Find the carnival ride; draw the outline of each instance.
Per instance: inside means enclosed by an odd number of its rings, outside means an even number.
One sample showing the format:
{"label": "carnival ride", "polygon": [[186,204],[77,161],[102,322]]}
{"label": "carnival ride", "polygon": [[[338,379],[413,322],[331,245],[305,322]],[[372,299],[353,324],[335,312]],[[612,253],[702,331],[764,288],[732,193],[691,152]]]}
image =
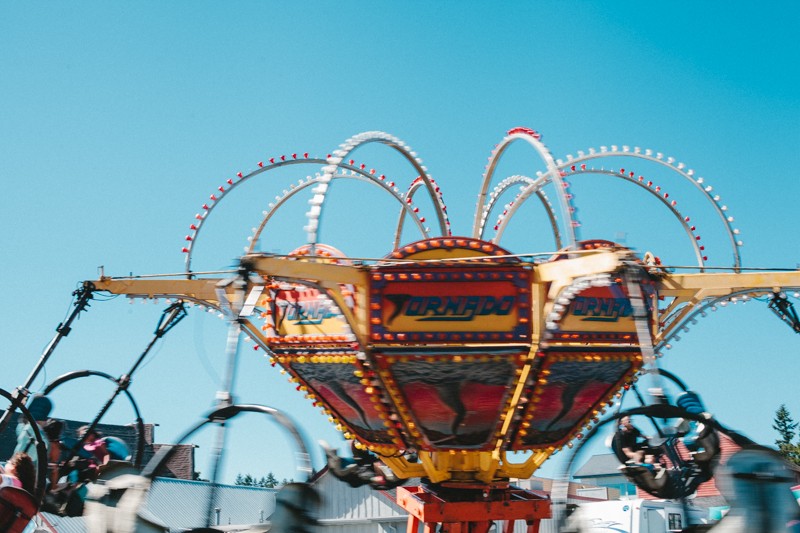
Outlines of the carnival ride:
{"label": "carnival ride", "polygon": [[[441,524],[442,531],[484,533],[495,520],[505,520],[507,533],[522,519],[535,532],[541,519],[551,516],[551,501],[535,493],[514,487],[509,480],[529,477],[553,454],[622,415],[607,412],[641,375],[662,376],[657,361],[675,338],[708,309],[735,300],[766,299],[770,308],[797,333],[800,325],[792,300],[799,297],[800,270],[748,269],[741,264],[739,233],[727,208],[707,183],[684,165],[651,150],[611,146],[555,160],[535,130],[514,127],[492,151],[481,182],[470,236],[453,236],[442,193],[417,156],[401,140],[380,131],[355,135],[324,159],[296,153],[259,162],[256,169],[227,179],[201,208],[184,240],[185,271],[179,275],[110,277],[85,282],[76,293],[73,311],[45,350],[26,383],[7,396],[11,405],[0,421],[5,426],[16,409],[29,418],[25,406],[33,380],[94,293],[170,301],[149,346],[127,374],[112,380],[118,388],[94,423],[121,392],[127,394],[130,377],[153,344],[181,318],[188,303],[220,312],[229,322],[228,350],[229,370],[217,409],[200,425],[223,422],[241,412],[267,412],[264,406],[236,406],[231,396],[239,339],[247,335],[334,424],[357,447],[378,457],[400,479],[422,478],[422,484],[397,488],[397,502],[409,512],[409,533]],[[592,175],[611,176],[647,192],[680,224],[696,262],[691,273],[678,273],[650,252],[641,256],[621,244],[605,240],[582,240],[571,182]],[[217,206],[237,189],[279,168],[318,166],[320,172],[296,183],[270,203],[234,270],[222,275],[195,270],[192,259],[203,228]],[[375,186],[395,201],[399,212],[391,250],[384,258],[368,259],[349,256],[323,242],[321,220],[332,185],[341,180],[355,180]],[[654,482],[645,471],[627,471],[652,493],[684,498],[712,474],[714,432],[725,429],[706,413],[696,395],[675,406],[647,406],[626,413],[683,421],[687,435],[702,443],[695,460],[670,449],[666,481]],[[636,162],[647,162],[685,183],[710,209],[733,257],[731,266],[712,268],[695,225],[661,186],[629,169]],[[521,207],[534,197],[542,204],[556,251],[521,255],[501,247],[501,239]],[[299,194],[309,194],[305,242],[287,255],[259,252],[258,244],[277,212]],[[352,152],[368,144],[382,145],[398,153],[417,175],[404,192],[385,176],[351,159]],[[496,182],[499,160],[515,142],[530,147],[545,167],[533,177],[513,175]],[[431,230],[415,201],[419,192],[429,196],[435,229]],[[59,377],[47,390],[91,373],[85,371]],[[420,238],[403,245],[407,220]],[[44,475],[40,470],[36,499],[41,499]],[[517,190],[513,199],[502,206],[500,198]],[[311,472],[304,450],[301,471]],[[613,170],[593,165],[610,160]],[[520,462],[511,452],[523,452]]]}

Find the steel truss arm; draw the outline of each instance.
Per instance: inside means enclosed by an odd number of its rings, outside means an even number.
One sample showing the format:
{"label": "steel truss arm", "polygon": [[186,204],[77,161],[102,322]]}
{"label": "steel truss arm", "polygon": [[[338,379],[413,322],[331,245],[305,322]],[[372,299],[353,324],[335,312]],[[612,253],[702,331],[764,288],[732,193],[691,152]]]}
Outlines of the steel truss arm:
{"label": "steel truss arm", "polygon": [[705,301],[723,298],[730,295],[741,294],[748,294],[752,296],[774,294],[792,288],[800,288],[800,270],[796,271],[762,271],[743,273],[714,273],[663,275],[657,281],[657,289],[659,296],[673,299],[667,307],[659,312],[660,329],[654,340],[656,345],[669,337],[677,328],[681,327],[689,315]]}
{"label": "steel truss arm", "polygon": [[[327,263],[295,260],[256,254],[251,254],[242,258],[243,268],[259,276],[280,281],[303,283],[316,286],[326,292],[330,298],[334,300],[361,345],[365,347],[367,340],[367,293],[368,273],[364,268]],[[220,301],[219,289],[224,290],[228,300],[233,302],[238,297],[231,284],[225,284],[228,279],[220,278],[188,279],[114,279],[106,277],[94,282],[95,290],[144,298],[173,298],[193,302],[222,311],[225,303]],[[352,285],[356,287],[356,311],[351,311],[342,294],[342,285]],[[262,345],[265,339],[252,328],[246,328],[251,337],[255,335]]]}
{"label": "steel truss arm", "polygon": [[[108,277],[104,277],[94,282],[96,291],[105,291],[113,294],[124,295],[131,297],[154,298],[172,298],[190,301],[218,309],[220,309],[220,304],[216,291],[219,282],[226,281],[222,278],[211,278],[187,280],[183,279],[116,279]],[[228,290],[233,296],[233,289]]]}

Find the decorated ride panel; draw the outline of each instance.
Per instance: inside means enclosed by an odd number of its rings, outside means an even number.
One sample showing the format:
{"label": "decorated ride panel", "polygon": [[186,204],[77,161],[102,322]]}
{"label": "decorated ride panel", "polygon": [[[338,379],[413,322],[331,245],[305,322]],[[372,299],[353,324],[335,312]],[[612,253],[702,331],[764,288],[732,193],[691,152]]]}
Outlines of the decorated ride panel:
{"label": "decorated ride panel", "polygon": [[[638,345],[637,327],[633,304],[628,286],[629,280],[624,279],[622,273],[604,272],[577,278],[555,296],[551,313],[547,316],[545,338],[550,344],[573,343]],[[639,288],[647,316],[646,326],[652,330],[655,318],[657,296],[654,282],[649,279],[635,281]],[[594,240],[581,243],[584,249],[613,248],[622,248],[618,245],[607,241]],[[564,259],[565,255],[559,255],[555,260]]]}
{"label": "decorated ride panel", "polygon": [[[548,449],[561,447],[576,437],[582,436],[581,429],[590,427],[615,392],[631,380],[642,365],[639,332],[654,325],[657,296],[654,283],[646,276],[628,279],[631,274],[622,271],[600,272],[577,277],[553,295],[552,307],[545,318],[544,331],[537,355],[539,372],[524,393],[527,400],[521,422],[512,439],[512,449]],[[608,249],[622,249],[620,245],[607,241],[596,240],[580,243],[583,250]],[[634,311],[637,305],[646,312],[644,317],[637,317]],[[568,257],[562,254],[553,261],[564,260]]]}
{"label": "decorated ride panel", "polygon": [[266,320],[263,329],[270,344],[292,346],[304,344],[353,342],[351,328],[343,318],[335,302],[322,291],[315,287],[298,284],[279,283],[273,286],[264,298],[267,309],[262,315]]}
{"label": "decorated ride panel", "polygon": [[556,448],[562,446],[577,435],[581,428],[596,421],[599,411],[604,408],[609,398],[631,379],[642,363],[642,357],[637,351],[602,349],[593,351],[575,350],[552,350],[536,353],[542,362],[538,376],[531,388],[527,390],[528,398],[522,418],[514,439],[513,449],[527,449]]}
{"label": "decorated ride panel", "polygon": [[[322,405],[337,427],[350,438],[356,437],[373,445],[394,449],[403,448],[404,444],[397,429],[389,422],[390,412],[380,400],[380,391],[371,385],[371,372],[363,367],[363,352],[336,302],[323,290],[309,282],[277,282],[269,286],[261,302],[264,338],[273,355],[273,364],[278,364],[291,375],[299,391],[303,392],[318,405]],[[341,252],[330,246],[317,244],[314,249],[315,259],[337,264],[350,264]],[[349,310],[355,313],[357,309],[354,296],[356,288],[350,285],[341,285],[339,289]],[[301,260],[312,252],[307,244],[289,254]]]}
{"label": "decorated ride panel", "polygon": [[487,242],[464,238],[437,238],[410,244],[393,253],[388,261],[371,270],[369,281],[369,332],[371,360],[413,447],[420,450],[487,450],[493,447],[519,375],[530,350],[532,326],[531,266],[521,263],[505,250]]}
{"label": "decorated ride panel", "polygon": [[[627,289],[620,278],[613,278],[609,276],[599,276],[588,281],[589,287],[573,293],[572,298],[561,296],[559,301],[570,300],[565,304],[555,304],[564,309],[562,316],[555,321],[556,327],[552,327],[551,342],[574,342],[607,343],[638,344],[637,330],[631,301]],[[653,283],[641,284],[648,310],[647,326],[652,326],[655,293]]]}
{"label": "decorated ride panel", "polygon": [[292,373],[300,383],[298,390],[311,392],[315,400],[323,403],[341,431],[346,431],[373,445],[403,448],[403,443],[397,430],[390,421],[391,414],[380,400],[379,392],[370,384],[369,372],[365,371],[356,353],[327,353],[319,351],[315,354],[278,356],[278,362]]}
{"label": "decorated ride panel", "polygon": [[[338,305],[321,289],[309,283],[295,283],[279,282],[269,287],[260,303],[264,309],[260,316],[266,320],[261,328],[265,333],[265,337],[271,348],[291,349],[311,344],[315,345],[324,344],[348,349],[355,339],[349,325],[342,315]],[[337,264],[350,264],[342,252],[330,246],[319,244],[314,247],[315,259]],[[350,285],[341,285],[340,291],[351,311],[355,311],[354,287]],[[305,245],[289,253],[300,260],[311,253],[311,246]]]}
{"label": "decorated ride panel", "polygon": [[454,449],[488,450],[494,446],[504,414],[508,409],[513,390],[528,354],[528,348],[515,348],[489,350],[461,348],[455,355],[452,350],[383,351],[374,355],[379,373],[416,448],[421,450]]}

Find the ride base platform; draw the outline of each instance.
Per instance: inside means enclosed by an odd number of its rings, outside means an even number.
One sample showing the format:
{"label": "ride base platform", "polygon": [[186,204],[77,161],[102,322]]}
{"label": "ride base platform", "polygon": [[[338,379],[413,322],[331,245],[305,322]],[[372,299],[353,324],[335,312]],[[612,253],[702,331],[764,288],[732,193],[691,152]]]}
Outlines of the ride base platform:
{"label": "ride base platform", "polygon": [[540,520],[551,517],[551,503],[548,497],[505,484],[497,486],[476,485],[474,489],[460,487],[456,489],[445,486],[402,486],[397,488],[397,503],[409,513],[406,533],[419,533],[422,525],[422,533],[433,533],[438,530],[444,533],[487,533],[495,521],[503,521],[503,533],[513,533],[517,520],[524,520],[527,525],[527,533],[538,533]]}

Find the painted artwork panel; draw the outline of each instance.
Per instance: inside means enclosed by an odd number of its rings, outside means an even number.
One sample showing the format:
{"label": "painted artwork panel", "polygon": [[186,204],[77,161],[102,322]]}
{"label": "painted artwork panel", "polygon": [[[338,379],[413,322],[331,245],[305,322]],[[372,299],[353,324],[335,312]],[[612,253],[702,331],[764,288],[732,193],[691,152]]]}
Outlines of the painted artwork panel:
{"label": "painted artwork panel", "polygon": [[391,367],[392,375],[415,419],[418,427],[433,448],[481,448],[489,444],[499,422],[499,416],[505,405],[507,393],[515,377],[515,365],[512,361],[464,362],[410,360],[395,363]]}
{"label": "painted artwork panel", "polygon": [[547,377],[548,381],[539,395],[527,433],[521,440],[524,446],[543,445],[555,445],[564,439],[584,421],[588,413],[600,402],[614,392],[633,364],[629,361],[614,360],[610,361],[560,361],[547,366],[550,373]]}
{"label": "painted artwork panel", "polygon": [[354,375],[355,367],[349,364],[302,363],[292,362],[291,367],[301,378],[329,408],[357,434],[365,440],[372,443],[389,444],[393,441],[391,433],[387,430],[374,405],[359,379]]}

